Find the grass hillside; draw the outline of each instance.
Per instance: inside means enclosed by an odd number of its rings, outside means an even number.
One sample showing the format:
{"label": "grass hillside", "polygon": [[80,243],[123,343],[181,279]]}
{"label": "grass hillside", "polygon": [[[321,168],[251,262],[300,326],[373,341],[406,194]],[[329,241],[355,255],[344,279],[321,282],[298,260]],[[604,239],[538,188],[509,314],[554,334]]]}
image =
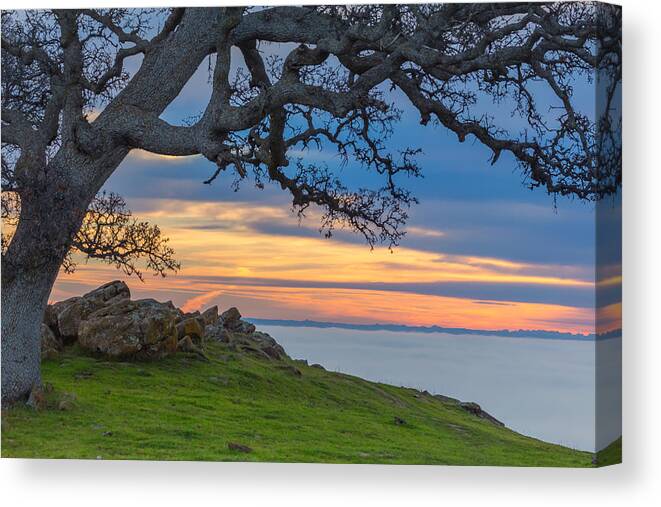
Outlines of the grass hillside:
{"label": "grass hillside", "polygon": [[601,467],[606,466],[622,463],[622,437],[620,437],[605,448],[598,452],[596,458],[597,465]]}
{"label": "grass hillside", "polygon": [[76,349],[67,349],[59,358],[43,362],[43,380],[54,388],[47,396],[47,408],[38,411],[20,405],[2,413],[2,457],[302,462],[544,466],[592,467],[592,455],[528,438],[468,413],[451,400],[443,400],[415,390],[370,382],[352,376],[329,372],[298,361],[271,361],[229,351],[221,343],[210,343],[207,350],[210,361],[182,353],[154,363],[109,362],[81,355]]}

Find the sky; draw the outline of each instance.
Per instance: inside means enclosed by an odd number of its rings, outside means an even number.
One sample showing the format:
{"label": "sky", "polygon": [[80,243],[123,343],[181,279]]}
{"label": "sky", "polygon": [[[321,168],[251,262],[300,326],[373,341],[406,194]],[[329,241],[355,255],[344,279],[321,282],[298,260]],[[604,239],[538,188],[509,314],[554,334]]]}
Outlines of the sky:
{"label": "sky", "polygon": [[[312,209],[302,221],[291,210],[291,199],[274,184],[258,190],[250,180],[244,181],[237,192],[232,189],[232,175],[221,175],[211,186],[201,183],[211,175],[215,166],[201,157],[163,157],[134,149],[104,187],[123,196],[136,216],[160,225],[183,268],[166,278],[146,276],[143,283],[99,262],[81,263],[74,275],[60,274],[51,297],[53,301],[80,294],[112,279],[126,279],[134,296],[169,300],[191,312],[216,304],[223,310],[235,305],[246,317],[355,323],[390,323],[425,326],[435,325],[476,329],[540,329],[592,334],[595,329],[595,205],[566,198],[555,199],[541,190],[527,190],[513,158],[504,154],[493,167],[490,163],[491,152],[470,139],[460,144],[455,135],[440,127],[419,125],[419,116],[396,94],[393,98],[404,113],[389,142],[389,149],[409,146],[423,149],[418,159],[424,177],[401,182],[420,200],[411,210],[406,236],[394,250],[378,245],[372,251],[361,236],[342,230],[328,240],[319,233],[319,212]],[[175,123],[200,112],[209,96],[206,62],[162,116]],[[351,162],[343,167],[332,151],[310,151],[303,159],[327,164],[353,187],[375,180]],[[601,310],[606,328],[615,326],[620,303],[611,297]],[[507,128],[518,128],[516,120],[499,105],[484,105]],[[589,87],[576,87],[576,100],[590,103]]]}

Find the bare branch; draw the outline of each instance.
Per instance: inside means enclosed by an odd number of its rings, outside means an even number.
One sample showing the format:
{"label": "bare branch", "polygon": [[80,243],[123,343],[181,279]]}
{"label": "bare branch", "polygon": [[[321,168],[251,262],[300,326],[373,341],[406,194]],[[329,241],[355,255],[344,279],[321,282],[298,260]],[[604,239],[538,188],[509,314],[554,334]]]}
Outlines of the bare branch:
{"label": "bare branch", "polygon": [[[112,193],[103,193],[96,197],[90,206],[80,229],[73,241],[72,250],[86,255],[88,259],[97,259],[114,266],[129,275],[135,275],[142,280],[143,275],[138,263],[144,261],[145,266],[156,275],[165,276],[169,270],[175,272],[180,268],[180,264],[173,258],[174,250],[168,246],[168,239],[162,237],[158,226],[134,219],[122,198]],[[73,257],[70,256],[68,265],[71,272],[74,268]]]}
{"label": "bare branch", "polygon": [[[621,82],[621,33],[618,9],[603,10],[590,3],[543,3],[452,4],[183,9],[85,9],[78,11],[36,11],[23,18],[3,12],[3,144],[20,148],[20,156],[7,157],[22,180],[19,190],[54,173],[65,182],[82,181],[95,192],[132,148],[176,156],[200,154],[214,164],[206,183],[211,183],[222,172],[233,168],[237,183],[252,174],[258,187],[270,179],[292,195],[294,207],[302,212],[310,205],[320,206],[328,212],[328,229],[341,222],[364,234],[370,244],[379,239],[396,245],[408,206],[416,201],[402,186],[402,176],[420,176],[415,146],[394,154],[387,142],[402,114],[391,98],[400,91],[417,111],[422,125],[434,124],[455,133],[460,142],[472,138],[492,151],[492,165],[507,151],[517,160],[527,186],[544,188],[549,193],[595,200],[618,190],[621,180],[620,142],[621,112],[613,109]],[[195,121],[182,125],[166,122],[161,115],[208,56],[213,64],[211,99]],[[334,149],[343,165],[350,161],[383,177],[380,189],[347,189],[328,168],[304,164],[295,157],[312,149]],[[597,119],[581,109],[574,96],[575,84],[598,79],[605,84],[604,113]],[[484,111],[484,101],[511,107],[511,114],[521,119],[522,128],[515,133]],[[74,155],[87,172],[68,178],[64,167]],[[140,69],[130,76],[125,68],[126,60],[142,54]],[[551,107],[538,104],[542,86],[554,97]],[[99,115],[91,124],[85,117],[95,107]],[[244,61],[231,61],[238,47]],[[271,44],[279,51],[261,50]]]}
{"label": "bare branch", "polygon": [[[88,209],[80,229],[73,239],[72,245],[64,260],[63,268],[68,274],[76,270],[76,256],[83,253],[86,261],[90,259],[96,259],[116,267],[128,275],[135,275],[142,280],[144,267],[156,275],[165,276],[169,272],[177,272],[181,265],[174,258],[174,250],[168,246],[168,239],[163,237],[158,226],[133,218],[132,213],[126,207],[125,201],[117,194],[104,192],[94,198]],[[19,222],[20,212],[20,200],[16,192],[4,190],[2,194],[2,219],[3,225],[2,250],[3,256],[12,240],[13,232]]]}

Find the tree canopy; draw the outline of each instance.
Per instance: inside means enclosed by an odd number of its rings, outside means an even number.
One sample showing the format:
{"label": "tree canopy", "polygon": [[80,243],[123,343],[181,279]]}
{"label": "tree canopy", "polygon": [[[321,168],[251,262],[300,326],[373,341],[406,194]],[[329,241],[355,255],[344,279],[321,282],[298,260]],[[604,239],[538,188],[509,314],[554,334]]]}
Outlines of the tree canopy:
{"label": "tree canopy", "polygon": [[[491,150],[494,164],[503,152],[512,153],[528,186],[545,188],[549,193],[594,200],[615,191],[621,181],[621,163],[616,135],[620,120],[607,103],[601,116],[580,110],[573,101],[573,87],[577,79],[599,82],[609,103],[617,92],[621,76],[620,10],[584,3],[535,3],[384,5],[252,8],[98,9],[2,12],[2,120],[3,164],[12,169],[3,173],[3,189],[21,195],[48,178],[46,168],[64,147],[72,147],[96,162],[116,150],[141,149],[168,156],[201,154],[213,164],[207,184],[224,171],[234,171],[238,180],[252,176],[259,185],[272,180],[289,193],[298,212],[317,204],[325,210],[322,226],[329,234],[338,223],[361,232],[370,244],[381,241],[394,245],[401,239],[408,208],[416,199],[401,185],[402,175],[419,176],[415,148],[392,154],[386,142],[402,112],[390,94],[397,89],[418,112],[421,125],[433,123],[456,134],[459,141],[474,139]],[[351,190],[329,169],[293,159],[292,152],[321,144],[332,146],[346,160],[352,160],[383,177],[379,188]],[[170,124],[160,116],[205,59],[210,57],[212,92],[204,111],[186,124]],[[527,128],[512,133],[478,106],[483,99],[512,104],[512,113],[526,120]],[[541,86],[555,98],[554,107],[538,103]],[[279,44],[285,56],[264,53],[265,44]],[[129,74],[125,64],[132,58],[141,60],[137,71]],[[112,170],[97,168],[99,181],[105,181]]]}

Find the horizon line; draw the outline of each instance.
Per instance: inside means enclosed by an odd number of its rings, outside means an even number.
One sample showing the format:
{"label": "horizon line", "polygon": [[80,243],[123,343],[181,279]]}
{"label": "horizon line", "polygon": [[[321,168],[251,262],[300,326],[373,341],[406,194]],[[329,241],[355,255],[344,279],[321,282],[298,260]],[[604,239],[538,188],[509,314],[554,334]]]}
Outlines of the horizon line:
{"label": "horizon line", "polygon": [[536,329],[495,329],[489,330],[454,327],[446,327],[437,325],[427,326],[414,326],[403,324],[371,323],[354,323],[319,321],[307,319],[302,320],[290,319],[274,319],[245,317],[243,318],[255,324],[270,325],[280,325],[286,327],[305,327],[328,328],[333,327],[343,329],[370,330],[398,331],[428,333],[438,332],[449,334],[464,334],[509,337],[528,337],[546,339],[565,339],[585,341],[594,341],[621,336],[622,332],[621,328],[599,333],[574,333],[563,331]]}

